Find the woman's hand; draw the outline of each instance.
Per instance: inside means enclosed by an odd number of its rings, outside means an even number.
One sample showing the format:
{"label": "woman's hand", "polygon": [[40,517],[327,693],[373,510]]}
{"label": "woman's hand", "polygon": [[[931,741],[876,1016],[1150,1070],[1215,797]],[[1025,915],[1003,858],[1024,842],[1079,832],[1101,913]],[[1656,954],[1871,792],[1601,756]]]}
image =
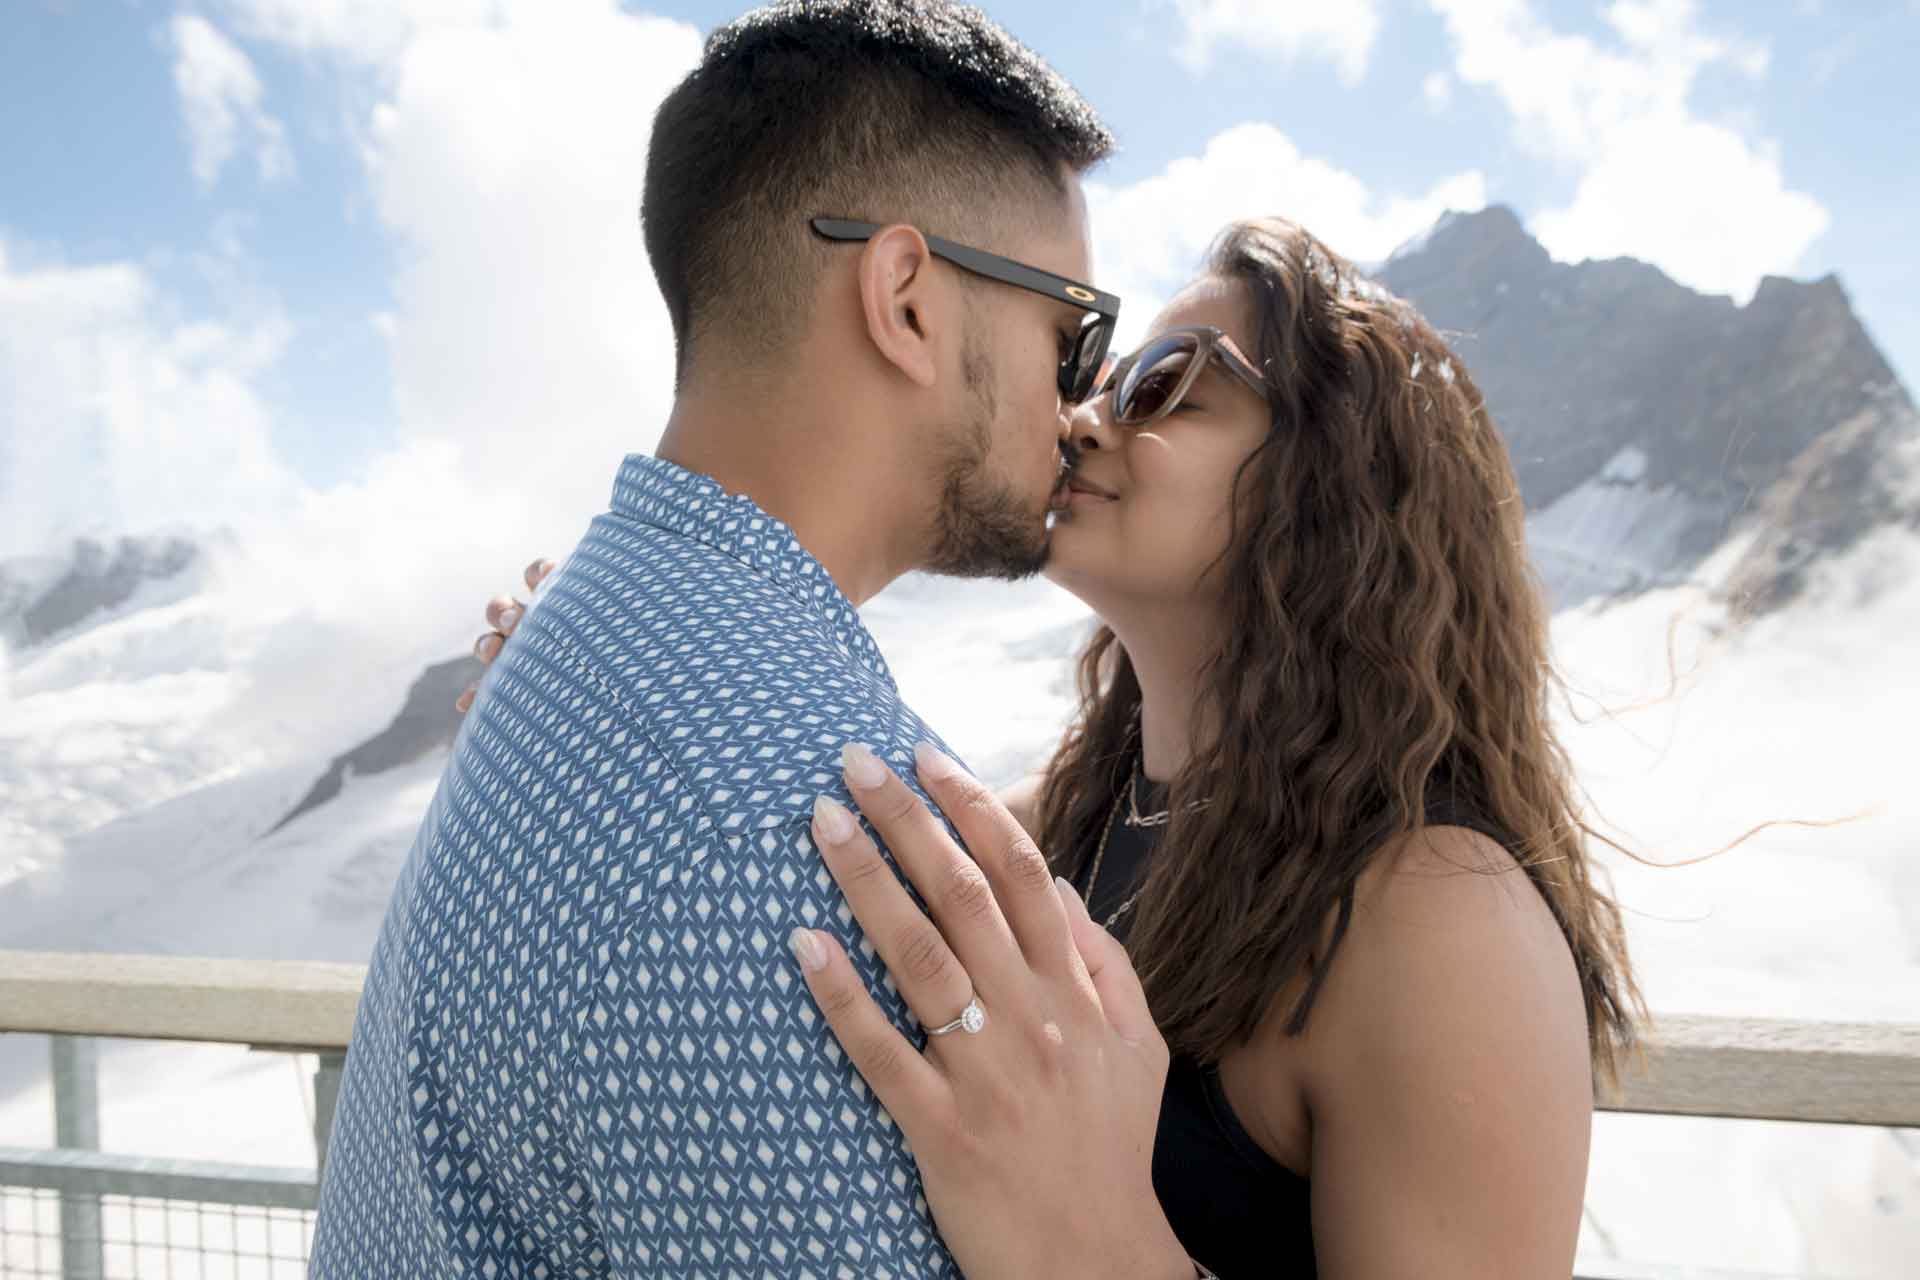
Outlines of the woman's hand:
{"label": "woman's hand", "polygon": [[[485,619],[490,629],[476,638],[473,652],[483,665],[491,665],[525,614],[525,606],[512,596],[500,595],[489,601],[485,609]],[[522,574],[529,594],[557,567],[554,560],[540,559],[528,565]],[[476,681],[467,687],[455,701],[456,711],[463,714],[473,705],[478,685]]]}
{"label": "woman's hand", "polygon": [[817,804],[812,831],[825,861],[910,1008],[929,1029],[957,1019],[976,996],[985,1013],[984,1027],[930,1036],[924,1054],[901,1035],[876,1005],[838,943],[822,931],[797,929],[791,940],[811,991],[839,1042],[909,1141],[941,1236],[970,1280],[995,1277],[1191,1277],[1196,1273],[1160,1208],[1152,1186],[1151,1161],[1169,1056],[1123,948],[1090,919],[1075,893],[1052,876],[1041,852],[990,791],[942,754],[925,745],[918,752],[918,777],[979,857],[970,857],[910,789],[865,748],[848,747],[844,769],[853,797],[933,911],[929,921],[848,810],[823,797]]}

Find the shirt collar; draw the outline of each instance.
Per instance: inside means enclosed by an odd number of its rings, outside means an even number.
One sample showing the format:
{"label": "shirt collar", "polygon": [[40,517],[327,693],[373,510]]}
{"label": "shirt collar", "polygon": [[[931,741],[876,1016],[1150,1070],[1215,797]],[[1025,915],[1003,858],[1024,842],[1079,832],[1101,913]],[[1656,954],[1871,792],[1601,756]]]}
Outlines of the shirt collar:
{"label": "shirt collar", "polygon": [[789,526],[764,512],[749,496],[728,494],[716,480],[656,457],[636,454],[625,457],[616,479],[611,506],[616,513],[707,545],[780,584],[806,606],[818,612],[848,656],[894,686],[893,678],[884,658],[856,610],[818,560],[802,546]]}

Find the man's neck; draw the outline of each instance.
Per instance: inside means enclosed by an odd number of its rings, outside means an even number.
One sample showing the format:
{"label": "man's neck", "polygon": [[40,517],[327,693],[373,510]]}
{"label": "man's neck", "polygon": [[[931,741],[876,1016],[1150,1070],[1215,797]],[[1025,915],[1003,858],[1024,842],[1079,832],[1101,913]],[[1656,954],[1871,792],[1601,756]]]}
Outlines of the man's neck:
{"label": "man's neck", "polygon": [[846,415],[790,401],[774,412],[765,408],[771,399],[750,407],[732,399],[691,392],[680,395],[655,453],[663,460],[711,478],[730,494],[743,495],[791,529],[803,548],[818,560],[851,603],[858,607],[920,561],[922,516],[911,507],[911,486],[887,475],[888,460],[861,446],[885,435],[864,433]]}

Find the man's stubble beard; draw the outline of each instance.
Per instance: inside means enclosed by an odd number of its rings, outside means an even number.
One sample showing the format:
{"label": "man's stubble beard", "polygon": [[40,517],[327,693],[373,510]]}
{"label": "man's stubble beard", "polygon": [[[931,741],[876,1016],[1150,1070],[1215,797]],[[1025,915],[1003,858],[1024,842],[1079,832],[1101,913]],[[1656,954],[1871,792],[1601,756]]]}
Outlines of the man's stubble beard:
{"label": "man's stubble beard", "polygon": [[998,416],[992,362],[976,340],[978,331],[971,323],[962,355],[962,377],[969,401],[968,421],[951,434],[932,551],[924,568],[931,573],[964,578],[996,578],[1015,582],[1035,575],[1045,566],[1048,550],[1048,531],[1044,512],[1036,518],[1023,497],[995,474],[991,466],[992,425]]}

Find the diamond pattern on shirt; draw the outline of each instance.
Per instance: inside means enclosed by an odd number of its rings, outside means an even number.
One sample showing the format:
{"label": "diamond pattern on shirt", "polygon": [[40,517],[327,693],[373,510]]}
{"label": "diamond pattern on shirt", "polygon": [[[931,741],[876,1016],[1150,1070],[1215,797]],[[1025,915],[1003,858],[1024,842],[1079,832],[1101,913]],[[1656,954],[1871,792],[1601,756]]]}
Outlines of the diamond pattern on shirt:
{"label": "diamond pattern on shirt", "polygon": [[784,525],[714,483],[652,458],[626,460],[613,499],[494,665],[401,875],[370,966],[334,1125],[310,1274],[320,1280],[374,1276],[949,1276],[957,1274],[935,1231],[902,1137],[827,1032],[784,942],[796,923],[835,932],[902,1031],[916,1027],[813,848],[807,825],[816,793],[848,798],[838,770],[841,745],[862,740],[905,773],[927,729],[905,706],[857,613]]}

